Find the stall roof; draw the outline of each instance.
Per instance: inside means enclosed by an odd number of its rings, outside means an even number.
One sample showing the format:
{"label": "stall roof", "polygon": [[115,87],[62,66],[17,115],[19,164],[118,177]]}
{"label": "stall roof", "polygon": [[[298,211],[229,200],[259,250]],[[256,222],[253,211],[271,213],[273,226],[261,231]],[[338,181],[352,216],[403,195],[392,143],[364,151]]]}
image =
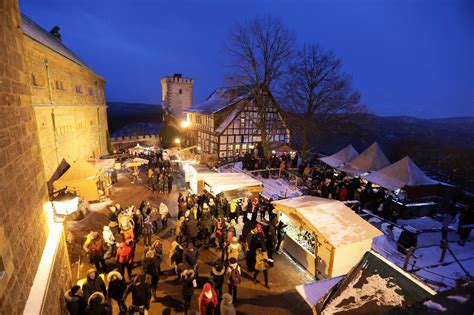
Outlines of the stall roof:
{"label": "stall roof", "polygon": [[336,248],[364,241],[368,239],[372,239],[383,234],[383,233],[355,213],[348,207],[339,201],[311,196],[302,196],[300,197],[290,198],[272,202],[277,209],[284,212],[292,218],[299,218],[310,228],[317,231],[322,235]]}
{"label": "stall roof", "polygon": [[332,167],[335,168],[354,159],[358,156],[358,153],[350,143],[349,145],[337,152],[331,155],[326,157],[320,158],[320,160]]}
{"label": "stall roof", "polygon": [[370,146],[357,157],[356,158],[340,167],[340,170],[353,175],[360,175],[360,174],[381,169],[391,164],[390,162],[381,149],[377,142],[375,142]]}
{"label": "stall roof", "polygon": [[394,190],[407,186],[416,186],[437,185],[439,182],[430,178],[422,172],[423,171],[407,156],[402,159],[380,170],[372,172],[364,177],[368,181],[375,183],[387,189]]}
{"label": "stall roof", "polygon": [[361,260],[344,278],[330,295],[328,295],[326,301],[322,300],[316,309],[322,310],[322,314],[331,314],[349,312],[354,312],[358,314],[379,314],[386,310],[399,306],[407,306],[424,299],[433,296],[436,292],[423,283],[382,256],[372,251],[368,251]]}
{"label": "stall roof", "polygon": [[90,164],[96,167],[97,169],[102,170],[114,168],[115,163],[116,159],[112,158],[113,159],[90,159],[86,161],[90,163]]}
{"label": "stall roof", "polygon": [[68,170],[57,180],[55,182],[55,186],[61,186],[62,183],[91,179],[94,179],[99,172],[99,170],[88,162],[84,160],[79,160],[72,164]]}
{"label": "stall roof", "polygon": [[198,173],[216,173],[210,169],[207,165],[203,164],[192,164],[191,167],[193,167],[196,171]]}
{"label": "stall roof", "polygon": [[207,173],[203,174],[199,174],[204,182],[211,187],[211,191],[216,194],[225,191],[234,190],[242,188],[255,186],[262,187],[262,182],[246,174],[242,173]]}

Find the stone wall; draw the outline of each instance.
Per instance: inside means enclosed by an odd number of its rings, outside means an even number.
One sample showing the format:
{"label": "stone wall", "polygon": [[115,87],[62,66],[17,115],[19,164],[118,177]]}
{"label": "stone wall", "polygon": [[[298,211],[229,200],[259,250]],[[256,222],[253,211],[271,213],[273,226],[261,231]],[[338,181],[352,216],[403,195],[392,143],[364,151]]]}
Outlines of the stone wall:
{"label": "stone wall", "polygon": [[4,278],[0,280],[0,313],[7,315],[20,313],[23,309],[29,293],[48,233],[47,217],[43,211],[43,204],[48,200],[34,112],[31,103],[31,99],[23,54],[23,38],[17,0],[1,0],[0,5],[0,179],[1,206],[0,213],[0,253],[6,266],[6,272]]}
{"label": "stone wall", "polygon": [[187,109],[192,105],[193,99],[193,85],[194,81],[192,79],[172,76],[173,77],[165,77],[161,79],[162,89],[162,101],[173,113],[177,118],[181,120],[185,120],[185,114],[182,112]]}
{"label": "stone wall", "polygon": [[64,158],[70,163],[77,160],[107,154],[107,120],[104,89],[105,81],[99,76],[87,68],[70,60],[32,39],[28,35],[24,35],[25,57],[32,95],[32,101],[36,116],[41,148],[43,156],[45,173],[47,180],[51,176],[60,162]]}
{"label": "stone wall", "polygon": [[[4,276],[0,281],[0,314],[5,315],[21,314],[23,310],[30,291],[49,231],[47,217],[42,208],[47,201],[47,192],[35,115],[32,105],[29,81],[24,58],[23,37],[17,0],[0,0],[0,179],[0,254],[4,262],[6,271]],[[59,257],[60,267],[68,263]],[[70,282],[59,283],[60,287],[68,286]],[[53,282],[52,287],[57,286]]]}

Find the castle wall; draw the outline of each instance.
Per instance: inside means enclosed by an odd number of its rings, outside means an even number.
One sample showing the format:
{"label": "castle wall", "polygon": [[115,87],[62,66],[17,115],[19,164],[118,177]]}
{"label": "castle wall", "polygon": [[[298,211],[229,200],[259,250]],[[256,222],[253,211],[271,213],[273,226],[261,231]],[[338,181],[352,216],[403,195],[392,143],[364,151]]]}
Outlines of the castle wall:
{"label": "castle wall", "polygon": [[64,157],[70,164],[77,160],[107,154],[107,120],[104,89],[105,81],[90,70],[68,59],[46,47],[24,34],[25,57],[31,89],[31,96],[36,116],[45,172],[47,180],[53,173],[58,165]]}
{"label": "castle wall", "polygon": [[[23,37],[17,0],[1,0],[0,5],[0,179],[0,250],[0,255],[6,270],[0,282],[0,314],[11,315],[22,314],[36,274],[50,230],[47,216],[43,208],[47,201],[47,191],[34,110],[32,106],[28,75],[24,56]],[[48,293],[56,304],[49,307],[55,310],[48,314],[60,314],[61,302],[58,297],[70,283],[69,279],[67,255],[55,257],[57,263],[52,274],[63,274],[61,278],[54,278],[59,282],[48,285]],[[61,244],[65,247],[64,238]]]}

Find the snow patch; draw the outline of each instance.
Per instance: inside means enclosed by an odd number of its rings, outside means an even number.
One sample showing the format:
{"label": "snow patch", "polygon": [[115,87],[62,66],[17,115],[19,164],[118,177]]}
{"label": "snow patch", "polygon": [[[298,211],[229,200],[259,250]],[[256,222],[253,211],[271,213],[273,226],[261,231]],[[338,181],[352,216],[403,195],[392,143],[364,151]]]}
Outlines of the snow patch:
{"label": "snow patch", "polygon": [[448,299],[453,300],[457,302],[462,304],[463,303],[467,302],[468,300],[468,298],[462,296],[458,296],[457,295],[453,296],[448,296]]}
{"label": "snow patch", "polygon": [[434,302],[430,300],[428,300],[423,303],[427,308],[441,312],[444,312],[448,309],[444,307],[441,304]]}

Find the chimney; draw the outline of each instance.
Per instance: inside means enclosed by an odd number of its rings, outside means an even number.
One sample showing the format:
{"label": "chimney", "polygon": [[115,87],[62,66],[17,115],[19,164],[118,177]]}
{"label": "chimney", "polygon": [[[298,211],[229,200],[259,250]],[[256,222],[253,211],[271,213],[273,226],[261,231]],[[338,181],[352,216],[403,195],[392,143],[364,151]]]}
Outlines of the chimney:
{"label": "chimney", "polygon": [[62,39],[61,40],[60,28],[59,26],[54,26],[50,31],[49,33],[55,37],[56,37],[57,40],[61,41]]}

